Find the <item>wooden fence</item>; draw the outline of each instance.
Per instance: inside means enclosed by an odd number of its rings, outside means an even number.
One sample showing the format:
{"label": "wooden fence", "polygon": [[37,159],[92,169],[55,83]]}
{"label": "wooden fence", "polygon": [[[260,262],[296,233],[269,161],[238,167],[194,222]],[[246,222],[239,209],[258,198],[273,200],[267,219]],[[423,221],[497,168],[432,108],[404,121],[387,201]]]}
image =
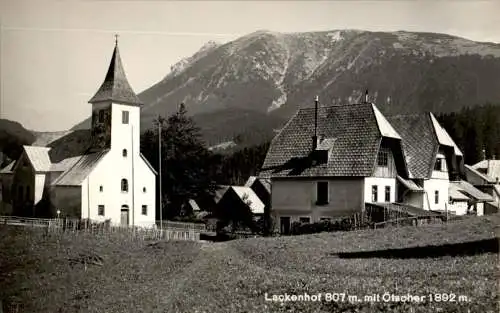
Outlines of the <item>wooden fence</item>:
{"label": "wooden fence", "polygon": [[89,220],[71,219],[52,219],[30,218],[11,216],[0,216],[0,225],[9,225],[36,228],[44,230],[48,233],[88,233],[102,236],[148,240],[186,240],[195,241],[200,240],[200,233],[205,231],[205,224],[200,224],[165,221],[157,221],[155,225],[150,227],[132,226],[112,225],[109,221],[101,222]]}
{"label": "wooden fence", "polygon": [[382,222],[374,223],[373,226],[374,229],[388,227],[409,226],[417,226],[426,224],[437,223],[442,223],[443,221],[442,219],[438,218],[432,218],[412,217],[408,217],[404,218],[400,218],[388,220]]}

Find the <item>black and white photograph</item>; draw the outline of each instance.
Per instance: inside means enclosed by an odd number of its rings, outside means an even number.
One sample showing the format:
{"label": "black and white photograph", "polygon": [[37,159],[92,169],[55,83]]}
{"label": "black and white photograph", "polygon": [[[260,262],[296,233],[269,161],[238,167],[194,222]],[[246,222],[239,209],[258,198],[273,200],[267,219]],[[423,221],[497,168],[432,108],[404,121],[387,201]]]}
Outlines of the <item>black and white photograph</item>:
{"label": "black and white photograph", "polygon": [[306,0],[186,1],[163,0],[0,0],[0,313],[289,313],[497,313],[500,305],[500,0],[376,0],[368,1]]}

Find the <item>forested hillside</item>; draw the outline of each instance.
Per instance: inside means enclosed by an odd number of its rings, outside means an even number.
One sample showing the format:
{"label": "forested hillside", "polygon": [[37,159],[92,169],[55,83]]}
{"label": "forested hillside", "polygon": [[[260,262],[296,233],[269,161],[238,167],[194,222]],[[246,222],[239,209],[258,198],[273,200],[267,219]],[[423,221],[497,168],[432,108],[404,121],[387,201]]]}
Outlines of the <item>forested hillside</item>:
{"label": "forested hillside", "polygon": [[[487,104],[482,106],[469,107],[458,111],[460,112],[437,115],[439,121],[458,145],[464,154],[465,164],[474,164],[484,158],[500,158],[500,107],[496,104]],[[485,153],[483,156],[483,149]]]}

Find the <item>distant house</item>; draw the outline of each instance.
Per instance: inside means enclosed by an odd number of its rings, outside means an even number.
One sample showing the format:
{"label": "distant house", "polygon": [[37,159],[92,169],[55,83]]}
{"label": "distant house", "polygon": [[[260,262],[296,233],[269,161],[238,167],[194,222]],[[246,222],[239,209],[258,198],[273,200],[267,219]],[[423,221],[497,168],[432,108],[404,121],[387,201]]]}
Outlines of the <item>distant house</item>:
{"label": "distant house", "polygon": [[415,215],[415,209],[445,211],[449,209],[449,197],[450,179],[457,182],[463,170],[463,154],[431,113],[386,118],[373,103],[365,103],[300,109],[272,141],[258,177],[271,179],[271,214],[275,221],[276,227],[281,233],[289,232],[291,223],[297,221],[308,221],[312,222],[346,216],[365,211],[365,206],[395,208],[394,203],[398,203],[398,209],[406,205]]}
{"label": "distant house", "polygon": [[454,214],[459,215],[471,214],[480,216],[484,214],[485,204],[494,201],[493,197],[487,194],[476,188],[468,182],[464,181],[451,181],[450,184],[450,195],[449,193],[450,200],[450,204],[449,209],[450,213]]}
{"label": "distant house", "polygon": [[222,196],[217,203],[215,209],[215,215],[218,219],[220,223],[227,225],[232,225],[232,227],[243,226],[243,228],[249,228],[255,230],[257,230],[256,226],[254,222],[264,217],[264,213],[265,205],[259,198],[251,188],[239,186],[229,186],[223,193]]}
{"label": "distant house", "polygon": [[492,159],[485,159],[471,166],[474,169],[481,173],[486,175],[491,178],[497,183],[500,179],[500,160]]}
{"label": "distant house", "polygon": [[12,191],[13,169],[16,161],[13,161],[0,170],[0,214],[12,214],[13,208]]}
{"label": "distant house", "polygon": [[263,203],[267,206],[268,205],[270,205],[271,195],[271,183],[269,179],[263,178],[259,178],[255,176],[250,176],[249,178],[244,185],[244,187],[248,187],[252,189]]}
{"label": "distant house", "polygon": [[[484,214],[489,214],[498,213],[500,208],[500,183],[498,178],[500,174],[496,171],[498,162],[497,160],[484,160],[472,166],[465,165],[466,180],[478,189],[492,197],[493,201],[484,204]],[[495,178],[489,175],[495,175]]]}
{"label": "distant house", "polygon": [[271,205],[271,181],[266,178],[259,178],[255,176],[250,176],[246,182],[244,186],[249,188],[253,190],[257,196],[264,204],[264,216],[268,222],[269,220]]}
{"label": "distant house", "polygon": [[140,112],[141,102],[128,83],[122,64],[117,44],[116,44],[104,82],[89,102],[92,106],[92,122],[91,131],[85,136],[74,136],[73,132],[65,136],[73,139],[73,145],[80,147],[80,152],[74,153],[62,140],[60,144],[47,147],[35,146],[24,146],[22,154],[12,167],[12,196],[15,214],[31,216],[55,216],[58,211],[63,216],[101,221],[110,219],[112,224],[143,226],[151,226],[155,225],[156,181],[156,172],[140,152]]}
{"label": "distant house", "polygon": [[239,209],[247,209],[254,215],[258,217],[262,216],[264,213],[264,209],[265,205],[260,199],[257,195],[250,187],[238,186],[229,186],[222,195],[217,203],[217,207],[222,211],[227,211]]}

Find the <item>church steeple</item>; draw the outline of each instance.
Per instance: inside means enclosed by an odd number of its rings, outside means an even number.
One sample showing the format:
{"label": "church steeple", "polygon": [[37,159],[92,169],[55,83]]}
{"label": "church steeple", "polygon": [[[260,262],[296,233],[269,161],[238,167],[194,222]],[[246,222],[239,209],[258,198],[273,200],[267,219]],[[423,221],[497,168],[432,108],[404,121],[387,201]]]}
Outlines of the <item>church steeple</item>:
{"label": "church steeple", "polygon": [[96,93],[89,101],[89,103],[93,104],[101,102],[106,102],[110,101],[115,103],[140,106],[143,104],[131,87],[126,77],[125,73],[119,53],[117,35],[115,37],[115,46],[110,64],[104,81]]}

